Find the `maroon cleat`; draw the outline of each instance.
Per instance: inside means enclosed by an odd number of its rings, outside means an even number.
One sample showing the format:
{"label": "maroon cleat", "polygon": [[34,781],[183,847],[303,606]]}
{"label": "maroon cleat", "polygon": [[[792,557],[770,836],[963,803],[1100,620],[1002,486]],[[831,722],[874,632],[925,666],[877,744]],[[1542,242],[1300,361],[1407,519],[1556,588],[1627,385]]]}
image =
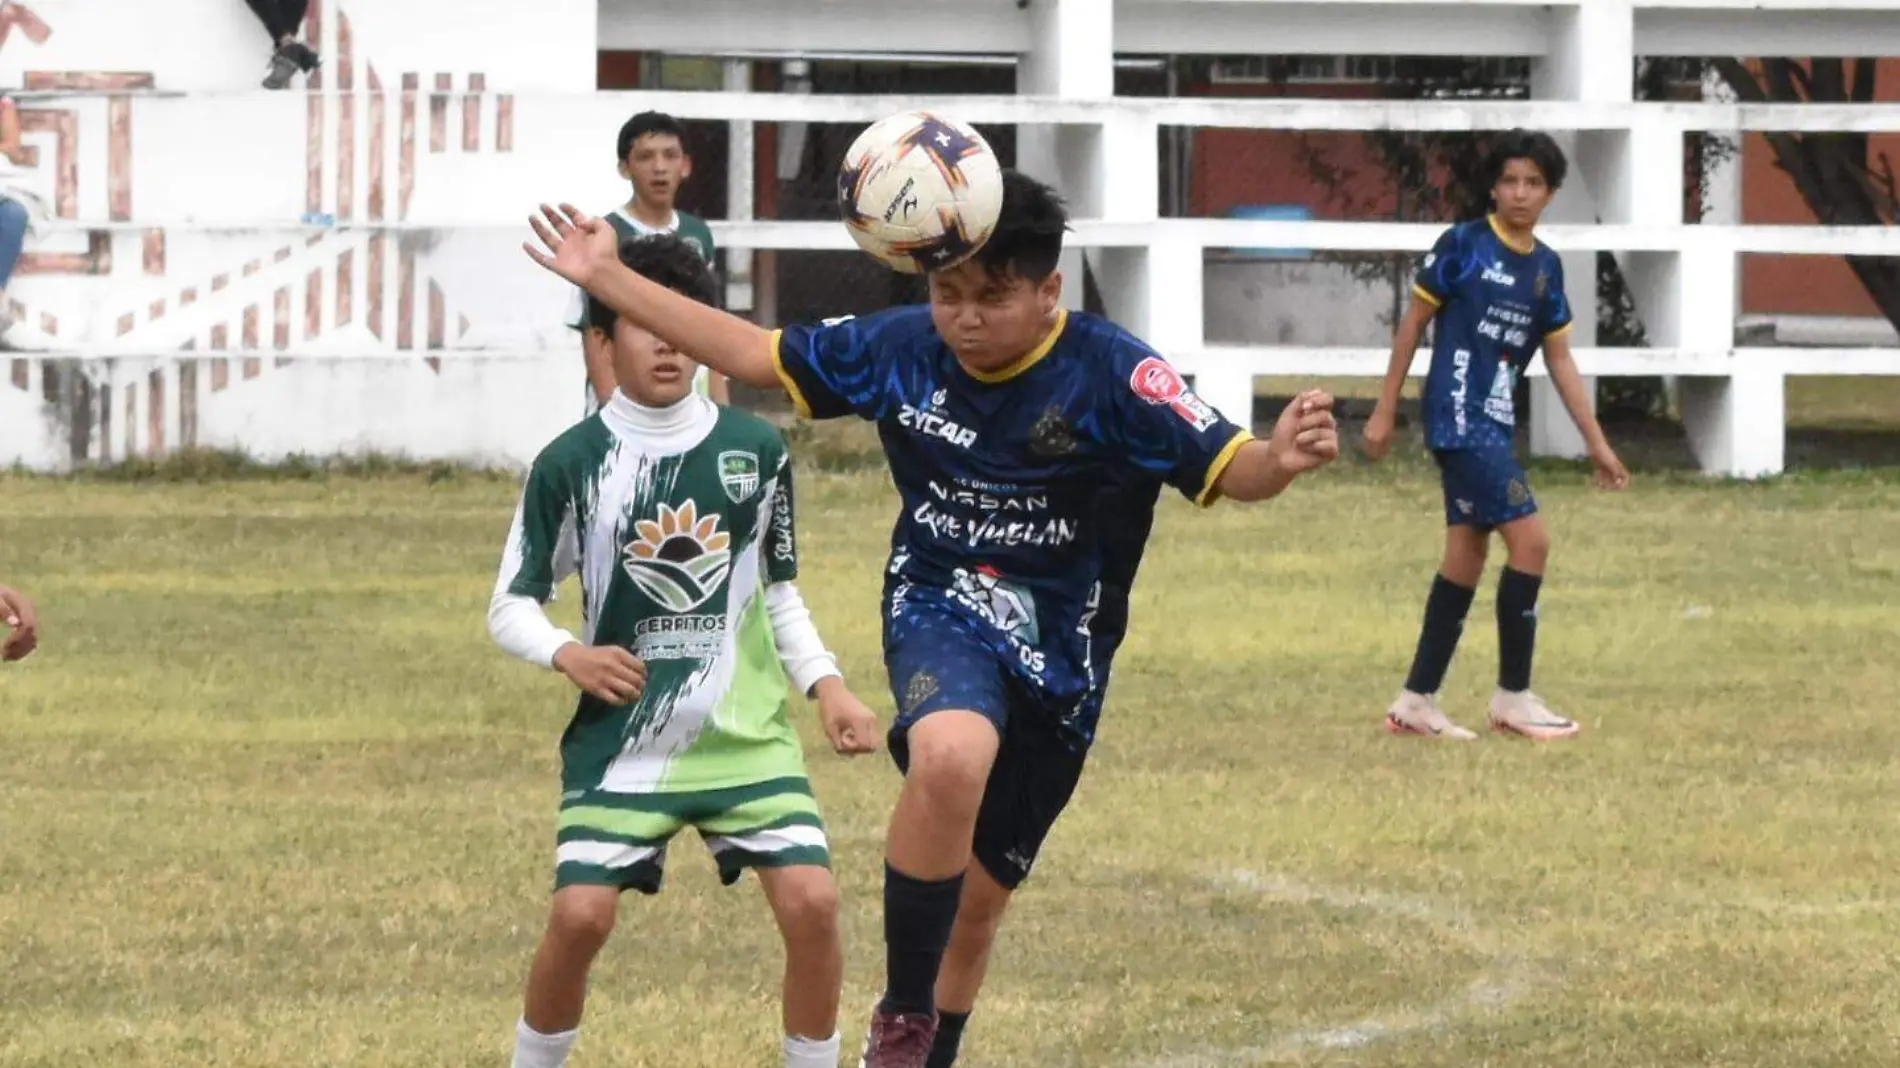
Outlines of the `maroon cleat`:
{"label": "maroon cleat", "polygon": [[936,1014],[894,1013],[879,1008],[873,1014],[863,1054],[859,1063],[860,1068],[924,1068],[932,1048],[937,1028]]}

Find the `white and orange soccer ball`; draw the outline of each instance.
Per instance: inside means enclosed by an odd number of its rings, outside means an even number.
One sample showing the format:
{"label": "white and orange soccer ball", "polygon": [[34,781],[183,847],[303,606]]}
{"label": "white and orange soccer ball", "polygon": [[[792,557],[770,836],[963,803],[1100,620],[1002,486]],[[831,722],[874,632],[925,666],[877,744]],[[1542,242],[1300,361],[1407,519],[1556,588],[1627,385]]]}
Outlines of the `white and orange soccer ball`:
{"label": "white and orange soccer ball", "polygon": [[942,115],[925,112],[905,112],[882,119],[864,130],[846,152],[837,178],[840,213],[858,246],[891,269],[910,275],[951,267],[973,255],[994,231],[1002,207],[1003,185],[1000,162],[990,145],[972,126]]}

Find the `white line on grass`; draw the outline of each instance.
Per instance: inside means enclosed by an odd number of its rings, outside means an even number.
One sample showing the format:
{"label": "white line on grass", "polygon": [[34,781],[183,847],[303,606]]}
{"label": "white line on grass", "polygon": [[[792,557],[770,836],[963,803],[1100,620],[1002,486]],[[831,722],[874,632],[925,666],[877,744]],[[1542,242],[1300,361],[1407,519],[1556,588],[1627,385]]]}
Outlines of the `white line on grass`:
{"label": "white line on grass", "polygon": [[1362,910],[1431,924],[1455,932],[1490,962],[1463,992],[1420,1008],[1393,1010],[1338,1026],[1292,1032],[1255,1046],[1225,1048],[1163,1056],[1141,1061],[1138,1068],[1235,1068],[1290,1059],[1309,1052],[1352,1049],[1440,1030],[1479,1013],[1493,1011],[1528,994],[1536,978],[1528,964],[1503,948],[1496,939],[1475,925],[1466,911],[1420,898],[1306,882],[1277,874],[1238,870],[1215,877],[1217,885],[1291,903],[1319,903],[1338,908]]}

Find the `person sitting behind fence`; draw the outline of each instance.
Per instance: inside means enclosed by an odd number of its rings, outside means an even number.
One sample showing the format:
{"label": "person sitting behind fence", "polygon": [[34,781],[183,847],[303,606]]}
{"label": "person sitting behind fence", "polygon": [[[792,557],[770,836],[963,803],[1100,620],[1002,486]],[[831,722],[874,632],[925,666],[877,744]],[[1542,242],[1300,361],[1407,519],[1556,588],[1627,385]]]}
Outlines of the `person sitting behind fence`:
{"label": "person sitting behind fence", "polygon": [[266,76],[261,84],[267,89],[278,90],[287,88],[294,76],[300,72],[307,75],[321,65],[321,57],[312,47],[297,38],[307,13],[310,0],[244,0],[263,24],[271,38],[273,49]]}

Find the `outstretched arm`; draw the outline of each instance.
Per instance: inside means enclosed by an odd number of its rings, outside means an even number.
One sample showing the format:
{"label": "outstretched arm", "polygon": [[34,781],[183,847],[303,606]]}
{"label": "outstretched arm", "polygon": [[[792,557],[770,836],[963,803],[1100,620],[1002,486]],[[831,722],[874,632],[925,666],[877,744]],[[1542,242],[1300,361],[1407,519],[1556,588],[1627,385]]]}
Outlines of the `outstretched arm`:
{"label": "outstretched arm", "polygon": [[1296,477],[1332,461],[1338,454],[1337,426],[1332,411],[1334,399],[1324,391],[1310,390],[1295,398],[1282,413],[1269,440],[1254,439],[1243,443],[1214,484],[1221,495],[1245,503],[1270,499],[1285,490]]}
{"label": "outstretched arm", "polygon": [[543,204],[540,216],[530,216],[530,224],[546,251],[527,241],[523,247],[537,263],[589,291],[618,314],[648,330],[715,371],[758,388],[780,387],[771,356],[769,333],[746,320],[701,303],[641,277],[618,261],[618,237],[609,223],[585,215],[565,203],[558,210]]}

